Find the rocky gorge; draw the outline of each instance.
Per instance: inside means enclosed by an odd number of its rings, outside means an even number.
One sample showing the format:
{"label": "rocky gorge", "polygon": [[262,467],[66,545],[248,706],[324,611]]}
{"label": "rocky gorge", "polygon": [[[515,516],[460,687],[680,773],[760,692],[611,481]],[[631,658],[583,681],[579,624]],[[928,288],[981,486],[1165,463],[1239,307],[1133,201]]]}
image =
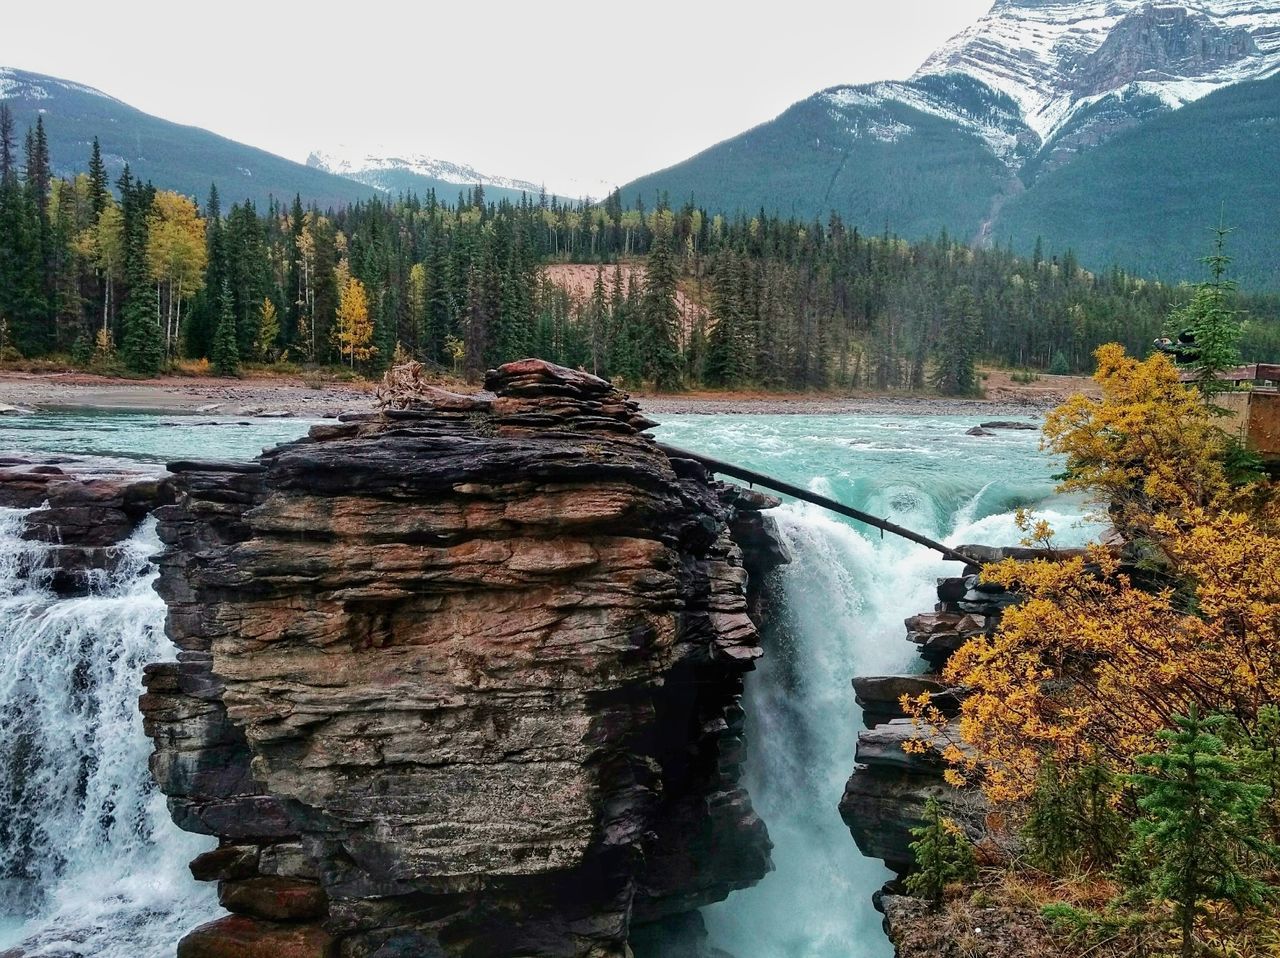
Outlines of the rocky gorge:
{"label": "rocky gorge", "polygon": [[151,767],[181,828],[217,837],[218,847],[191,863],[197,878],[218,882],[219,901],[232,914],[189,933],[177,950],[182,958],[221,956],[622,956],[661,932],[696,954],[699,907],[760,879],[770,866],[768,834],[740,783],[743,675],[761,654],[756,623],[768,570],[787,557],[762,511],[775,500],[712,480],[695,462],[670,459],[642,434],[649,425],[632,402],[601,380],[531,360],[489,374],[493,399],[453,395],[421,384],[387,399],[382,413],[350,416],[246,464],[172,463],[173,503],[159,508],[160,578],[178,661],[148,666],[142,708],[155,748]]}
{"label": "rocky gorge", "polygon": [[[620,955],[704,958],[772,953],[726,927],[755,928],[753,910],[814,893],[796,886],[796,829],[810,826],[778,803],[780,789],[834,827],[803,837],[845,847],[840,873],[861,875],[831,902],[868,903],[880,866],[853,850],[834,809],[855,743],[845,730],[826,754],[807,731],[835,727],[858,659],[846,655],[876,619],[841,606],[839,631],[828,635],[830,599],[818,601],[826,573],[865,568],[861,535],[789,506],[772,519],[773,498],[713,479],[700,464],[654,442],[638,405],[600,379],[530,360],[491,372],[486,395],[455,395],[401,370],[382,389],[379,411],[347,415],[249,461],[181,460],[154,466],[46,455],[0,461],[0,498],[7,537],[0,566],[71,603],[112,604],[112,595],[151,596],[118,634],[153,629],[121,691],[128,717],[146,661],[142,706],[153,777],[169,802],[154,809],[162,847],[139,861],[187,862],[208,893],[191,885],[140,954],[185,956]],[[905,871],[909,830],[928,795],[948,792],[927,757],[905,755],[898,697],[928,687],[947,708],[955,696],[931,678],[895,673],[854,682],[867,724],[843,807],[862,852]],[[1003,597],[980,588],[969,571],[939,582],[940,608],[908,623],[933,669],[964,638],[994,628]],[[859,590],[896,616],[918,603],[929,577],[909,601],[883,585],[831,580],[855,602]],[[129,953],[57,944],[57,922],[4,957]],[[84,607],[76,648],[117,656],[93,638],[101,612]],[[787,763],[803,752],[805,768],[835,773],[811,795]],[[816,708],[827,670],[843,690],[833,713]],[[71,664],[65,695],[74,699],[96,664]],[[869,905],[860,905],[869,934],[868,955],[885,949]],[[957,448],[991,449],[1006,440],[959,438]],[[763,654],[767,663],[744,700],[744,677]],[[63,763],[71,771],[104,761],[93,752]],[[845,918],[832,942],[863,940]],[[145,777],[146,738],[138,738],[137,774]],[[95,815],[104,823],[117,816],[108,802]],[[33,856],[48,839],[32,831]]]}

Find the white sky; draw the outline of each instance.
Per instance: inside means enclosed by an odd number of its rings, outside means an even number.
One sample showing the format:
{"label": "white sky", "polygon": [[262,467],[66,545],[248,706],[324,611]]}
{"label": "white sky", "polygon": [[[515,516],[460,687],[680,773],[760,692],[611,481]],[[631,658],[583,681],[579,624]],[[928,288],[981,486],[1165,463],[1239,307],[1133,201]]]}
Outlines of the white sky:
{"label": "white sky", "polygon": [[342,4],[241,0],[201,3],[184,0],[59,0],[54,18],[43,4],[6,3],[0,42],[0,63],[89,84],[151,114],[201,127],[300,161],[312,150],[342,145],[420,153],[473,165],[483,173],[531,180],[565,192],[580,184],[615,183],[662,168],[772,117],[814,91],[837,84],[905,78],[941,43],[987,11],[993,0],[736,0],[645,0],[625,5],[607,0],[490,0],[474,4],[369,0]]}

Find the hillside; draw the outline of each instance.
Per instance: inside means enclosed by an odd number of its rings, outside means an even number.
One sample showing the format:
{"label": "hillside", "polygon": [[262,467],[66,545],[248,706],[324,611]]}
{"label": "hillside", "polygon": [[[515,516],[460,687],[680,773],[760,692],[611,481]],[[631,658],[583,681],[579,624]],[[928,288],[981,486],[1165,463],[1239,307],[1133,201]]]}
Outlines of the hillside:
{"label": "hillside", "polygon": [[[874,231],[887,227],[904,236],[919,237],[947,229],[964,236],[976,234],[1010,174],[977,129],[929,112],[931,100],[913,86],[914,100],[908,105],[902,84],[832,88],[794,105],[780,117],[710,149],[677,166],[637,180],[622,189],[624,202],[642,201],[650,207],[663,192],[676,206],[688,200],[715,210],[824,219],[834,209],[852,223]],[[986,108],[998,114],[999,100],[992,96]],[[970,84],[969,94],[980,97],[987,93]]]}
{"label": "hillside", "polygon": [[934,52],[910,80],[832,88],[797,103],[775,119],[622,188],[625,201],[692,200],[717,212],[749,215],[761,210],[810,218],[836,211],[851,225],[915,239],[947,229],[953,235],[987,241],[1013,239],[1018,250],[1029,253],[1039,235],[1052,250],[1077,249],[1087,265],[1101,269],[1114,261],[1173,280],[1197,275],[1195,229],[1217,221],[1223,202],[1239,204],[1238,222],[1253,248],[1240,262],[1243,282],[1256,288],[1275,284],[1279,247],[1254,225],[1280,204],[1280,180],[1265,171],[1275,170],[1274,79],[1280,71],[1280,4],[1266,0],[1196,0],[1176,5],[1137,0],[998,0],[987,15]]}
{"label": "hillside", "polygon": [[1111,142],[1038,179],[1032,188],[1005,205],[994,231],[999,243],[1011,239],[1017,248],[1029,248],[1038,236],[1053,237],[1057,246],[1070,242],[1085,263],[1115,263],[1144,275],[1172,280],[1203,275],[1197,259],[1208,249],[1207,228],[1222,222],[1235,228],[1230,244],[1236,273],[1252,288],[1280,289],[1280,232],[1276,220],[1280,199],[1280,75],[1266,80],[1229,87],[1175,112],[1163,115],[1116,136]]}
{"label": "hillside", "polygon": [[323,208],[350,203],[376,194],[370,186],[300,164],[195,127],[174,123],[149,115],[93,88],[53,77],[0,67],[0,97],[12,110],[19,137],[43,114],[55,175],[69,175],[86,170],[94,136],[99,137],[105,161],[113,181],[127,162],[137,177],[203,200],[214,182],[227,203],[248,199],[264,205],[269,195],[290,200],[296,193]]}

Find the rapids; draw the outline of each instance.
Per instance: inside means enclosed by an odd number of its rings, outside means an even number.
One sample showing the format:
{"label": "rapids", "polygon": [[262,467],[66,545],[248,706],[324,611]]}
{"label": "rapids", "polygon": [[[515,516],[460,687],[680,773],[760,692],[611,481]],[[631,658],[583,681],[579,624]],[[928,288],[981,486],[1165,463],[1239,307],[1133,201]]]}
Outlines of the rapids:
{"label": "rapids", "polygon": [[[175,654],[163,633],[164,605],[150,588],[156,573],[149,559],[159,545],[149,522],[125,546],[130,560],[85,598],[60,599],[48,589],[41,571],[43,545],[20,540],[20,512],[0,509],[0,950],[22,941],[29,955],[93,958],[170,958],[180,935],[218,912],[212,889],[192,881],[185,864],[209,843],[174,827],[146,769],[149,750],[136,706],[143,664]],[[738,958],[887,958],[891,953],[869,899],[889,874],[879,862],[861,857],[837,811],[861,721],[849,682],[854,675],[915,670],[919,664],[904,637],[903,617],[932,607],[934,579],[956,568],[923,549],[791,502],[777,512],[795,562],[780,572],[782,611],[766,637],[767,656],[747,681],[748,786],[773,838],[776,870],[756,886],[704,910],[713,943]],[[1039,451],[1036,432],[1002,432],[990,437],[966,437],[972,418],[861,416],[671,416],[657,433],[661,439],[801,484],[951,543],[1015,544],[1013,511],[1033,506],[1054,523],[1066,543],[1080,541],[1097,530],[1080,520],[1082,506],[1053,494],[1054,462]],[[40,452],[159,462],[172,458],[249,458],[261,448],[301,435],[310,423],[294,420],[216,421],[137,415],[62,413],[30,417],[0,426],[0,452]]]}

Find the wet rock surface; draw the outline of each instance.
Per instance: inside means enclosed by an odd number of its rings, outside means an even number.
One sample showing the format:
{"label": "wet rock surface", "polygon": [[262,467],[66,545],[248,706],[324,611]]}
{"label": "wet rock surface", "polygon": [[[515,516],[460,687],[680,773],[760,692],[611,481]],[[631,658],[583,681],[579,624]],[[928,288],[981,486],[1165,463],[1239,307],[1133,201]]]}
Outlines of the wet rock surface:
{"label": "wet rock surface", "polygon": [[669,458],[641,433],[651,425],[633,401],[601,379],[531,360],[491,372],[486,382],[494,397],[467,397],[412,385],[383,392],[383,413],[348,416],[249,464],[171,463],[176,502],[159,510],[161,580],[178,661],[149,666],[141,706],[155,746],[151,768],[182,828],[219,837],[221,847],[192,863],[198,878],[221,881],[221,901],[237,914],[189,934],[179,955],[509,956],[623,956],[634,928],[675,920],[761,878],[769,866],[769,838],[740,783],[743,675],[762,653],[752,613],[763,606],[759,583],[786,554],[761,510],[772,505]]}
{"label": "wet rock surface", "polygon": [[[912,867],[911,830],[923,823],[926,803],[932,798],[944,803],[952,817],[974,834],[979,833],[986,806],[979,793],[957,790],[944,782],[940,750],[953,743],[922,734],[906,716],[901,700],[926,695],[945,716],[957,714],[963,692],[946,686],[938,677],[952,654],[969,639],[994,633],[1003,610],[1018,601],[1015,595],[982,583],[972,567],[963,575],[938,579],[936,610],[905,619],[908,640],[918,645],[927,667],[925,674],[860,677],[854,680],[856,699],[862,710],[866,730],[860,732],[855,757],[856,766],[840,801],[840,810],[862,854],[882,859],[888,867],[904,876]],[[966,545],[958,550],[982,562],[997,561],[1008,552],[1035,552]],[[923,737],[932,746],[923,752],[906,752],[903,744]]]}
{"label": "wet rock surface", "polygon": [[154,509],[173,499],[162,474],[153,471],[123,472],[116,468],[104,471],[100,463],[55,457],[7,457],[0,460],[0,507],[29,510],[22,519],[24,539],[49,546],[18,559],[31,567],[20,569],[21,575],[30,575],[64,597],[87,595],[118,567],[124,556],[120,547]]}

